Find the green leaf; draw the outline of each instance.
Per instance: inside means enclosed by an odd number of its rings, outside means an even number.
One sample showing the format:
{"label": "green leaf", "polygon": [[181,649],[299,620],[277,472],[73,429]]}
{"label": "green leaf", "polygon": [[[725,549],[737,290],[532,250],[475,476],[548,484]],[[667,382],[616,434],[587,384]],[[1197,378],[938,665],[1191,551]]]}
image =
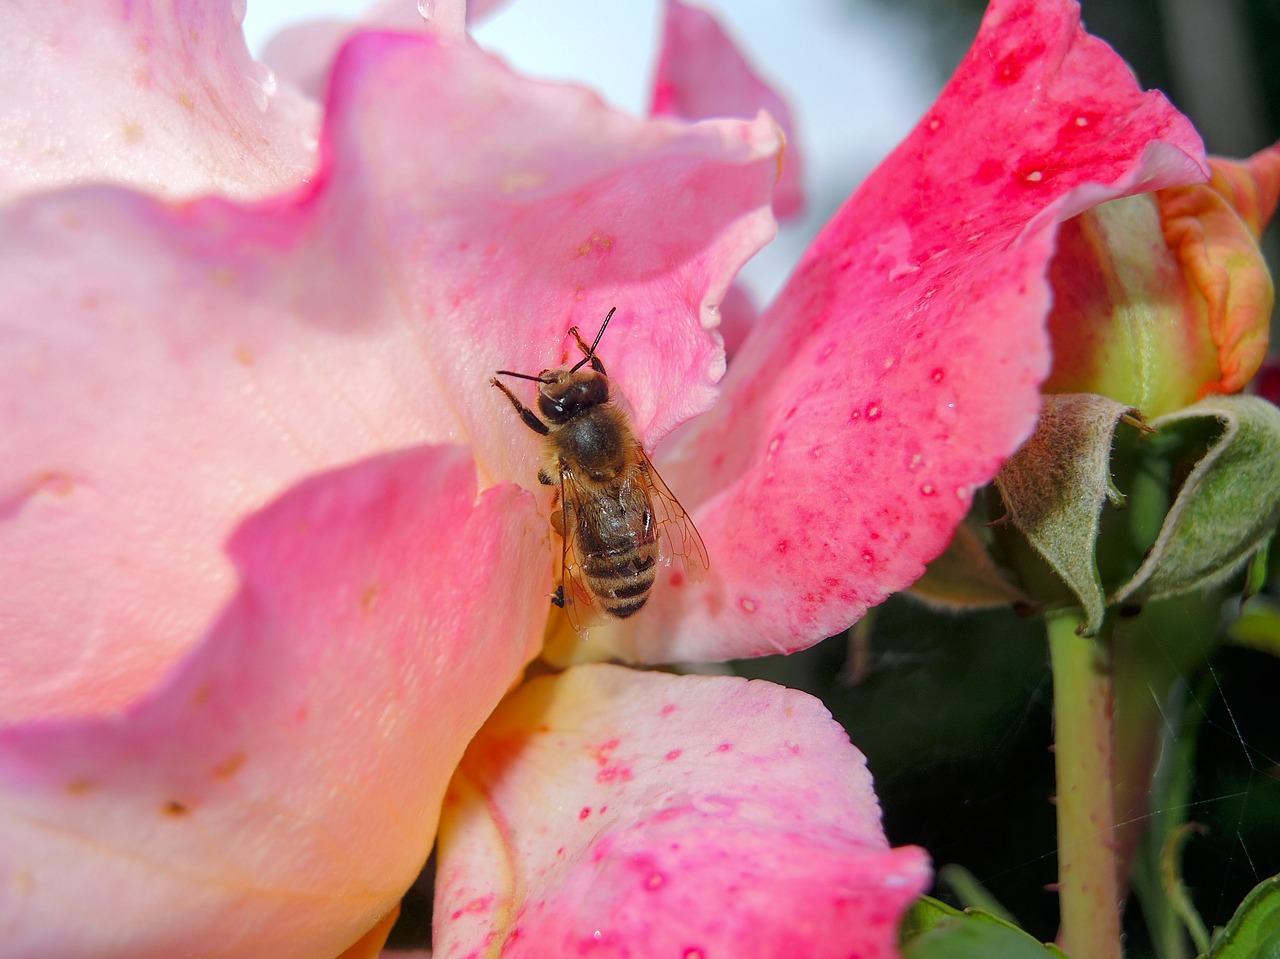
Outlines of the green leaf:
{"label": "green leaf", "polygon": [[1280,877],[1273,877],[1262,882],[1250,892],[1227,925],[1216,938],[1205,959],[1280,959]]}
{"label": "green leaf", "polygon": [[1164,432],[1216,420],[1222,430],[1182,482],[1153,546],[1133,577],[1112,596],[1111,603],[1140,602],[1170,596],[1218,583],[1234,573],[1265,545],[1280,519],[1280,410],[1258,397],[1238,395],[1209,397],[1185,409],[1161,417],[1151,424]]}
{"label": "green leaf", "polygon": [[935,900],[921,900],[908,915],[908,922],[921,909],[919,928],[924,930],[909,937],[904,923],[901,949],[904,959],[1067,959],[1056,946],[1040,942],[1009,922],[978,910],[971,910],[961,913]]}
{"label": "green leaf", "polygon": [[1131,417],[1138,411],[1114,400],[1093,394],[1061,394],[1044,396],[1041,415],[1036,431],[1020,450],[1003,465],[995,481],[1013,525],[1065,583],[1084,611],[1084,632],[1093,636],[1101,624],[1107,603],[1095,557],[1102,505],[1109,499],[1118,505],[1122,499],[1111,483],[1110,460],[1116,428],[1123,418]]}
{"label": "green leaf", "polygon": [[961,911],[929,896],[924,896],[915,902],[905,915],[899,930],[900,943],[904,945],[907,941],[917,938],[936,927],[942,920],[963,915]]}

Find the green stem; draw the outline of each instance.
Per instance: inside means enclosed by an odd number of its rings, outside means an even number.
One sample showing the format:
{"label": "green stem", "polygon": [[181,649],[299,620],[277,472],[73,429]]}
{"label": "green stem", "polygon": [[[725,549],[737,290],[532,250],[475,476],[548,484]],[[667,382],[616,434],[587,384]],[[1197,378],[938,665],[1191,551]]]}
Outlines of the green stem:
{"label": "green stem", "polygon": [[1083,620],[1072,613],[1050,615],[1047,625],[1054,680],[1060,918],[1060,944],[1067,954],[1078,959],[1121,959],[1121,892],[1117,875],[1114,809],[1112,783],[1112,682],[1109,643],[1112,618],[1108,616],[1099,638],[1083,638],[1075,631]]}

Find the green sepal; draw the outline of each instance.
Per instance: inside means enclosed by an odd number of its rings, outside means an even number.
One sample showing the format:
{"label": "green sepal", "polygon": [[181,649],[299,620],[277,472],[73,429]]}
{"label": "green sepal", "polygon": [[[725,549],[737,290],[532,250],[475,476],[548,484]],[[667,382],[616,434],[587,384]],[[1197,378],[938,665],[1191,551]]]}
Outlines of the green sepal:
{"label": "green sepal", "polygon": [[1156,539],[1138,570],[1111,598],[1112,603],[1147,602],[1219,583],[1237,571],[1266,544],[1280,519],[1280,410],[1270,403],[1254,396],[1214,396],[1152,422],[1162,432],[1199,427],[1216,420],[1221,429],[1179,486]]}
{"label": "green sepal", "polygon": [[1280,609],[1261,598],[1254,598],[1245,608],[1238,618],[1227,629],[1228,640],[1233,644],[1253,649],[1280,657]]}
{"label": "green sepal", "polygon": [[904,959],[1066,959],[1065,955],[1053,944],[1042,943],[1011,923],[980,910],[973,909],[962,912],[936,900],[925,897],[916,903],[908,913],[901,927],[900,947]]}
{"label": "green sepal", "polygon": [[961,612],[1006,607],[1030,609],[1035,605],[1032,599],[1009,579],[992,558],[987,542],[971,520],[967,520],[958,527],[948,549],[928,565],[924,574],[909,590],[912,596],[930,606],[950,612]]}
{"label": "green sepal", "polygon": [[1210,950],[1199,959],[1280,959],[1280,877],[1272,877],[1257,885],[1246,897],[1225,928],[1216,935]]}
{"label": "green sepal", "polygon": [[1084,393],[1046,395],[1043,399],[1041,418],[1033,435],[1002,467],[995,480],[1008,514],[1008,519],[1066,586],[1084,611],[1084,634],[1094,635],[1102,623],[1107,601],[1095,557],[1102,506],[1117,495],[1111,480],[1110,461],[1116,429],[1122,419],[1135,417],[1138,411],[1107,397]]}

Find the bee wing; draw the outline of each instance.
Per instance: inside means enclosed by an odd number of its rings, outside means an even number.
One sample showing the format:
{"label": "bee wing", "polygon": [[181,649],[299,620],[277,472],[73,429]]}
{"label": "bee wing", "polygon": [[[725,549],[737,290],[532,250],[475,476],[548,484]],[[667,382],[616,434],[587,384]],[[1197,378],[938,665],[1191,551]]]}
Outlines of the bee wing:
{"label": "bee wing", "polygon": [[582,580],[584,559],[581,549],[580,524],[591,516],[589,493],[579,484],[571,468],[562,462],[560,469],[560,496],[562,545],[560,575],[560,584],[565,611],[575,631],[583,635],[586,628],[597,616],[592,595]]}
{"label": "bee wing", "polygon": [[677,557],[681,562],[686,574],[691,581],[702,580],[709,568],[709,556],[704,543],[693,522],[654,467],[646,453],[640,449],[641,468],[650,496],[656,524],[660,532],[660,555],[669,560]]}

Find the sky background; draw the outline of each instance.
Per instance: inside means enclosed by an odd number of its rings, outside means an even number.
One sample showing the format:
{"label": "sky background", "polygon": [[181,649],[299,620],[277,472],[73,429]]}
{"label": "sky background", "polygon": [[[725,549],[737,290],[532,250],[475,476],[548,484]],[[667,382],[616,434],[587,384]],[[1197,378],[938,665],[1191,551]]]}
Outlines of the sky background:
{"label": "sky background", "polygon": [[[697,5],[713,11],[758,69],[787,99],[795,113],[809,202],[804,218],[783,228],[778,240],[750,263],[742,277],[759,305],[772,297],[817,229],[922,115],[940,88],[927,35],[912,13],[896,13],[866,0],[807,0],[803,3],[781,3],[776,0],[705,0]],[[513,0],[473,28],[474,40],[529,75],[589,85],[617,107],[638,115],[647,110],[662,10],[661,0]],[[356,0],[249,0],[244,23],[250,50],[259,55],[271,35],[286,24],[308,19],[357,17],[367,4]]]}

